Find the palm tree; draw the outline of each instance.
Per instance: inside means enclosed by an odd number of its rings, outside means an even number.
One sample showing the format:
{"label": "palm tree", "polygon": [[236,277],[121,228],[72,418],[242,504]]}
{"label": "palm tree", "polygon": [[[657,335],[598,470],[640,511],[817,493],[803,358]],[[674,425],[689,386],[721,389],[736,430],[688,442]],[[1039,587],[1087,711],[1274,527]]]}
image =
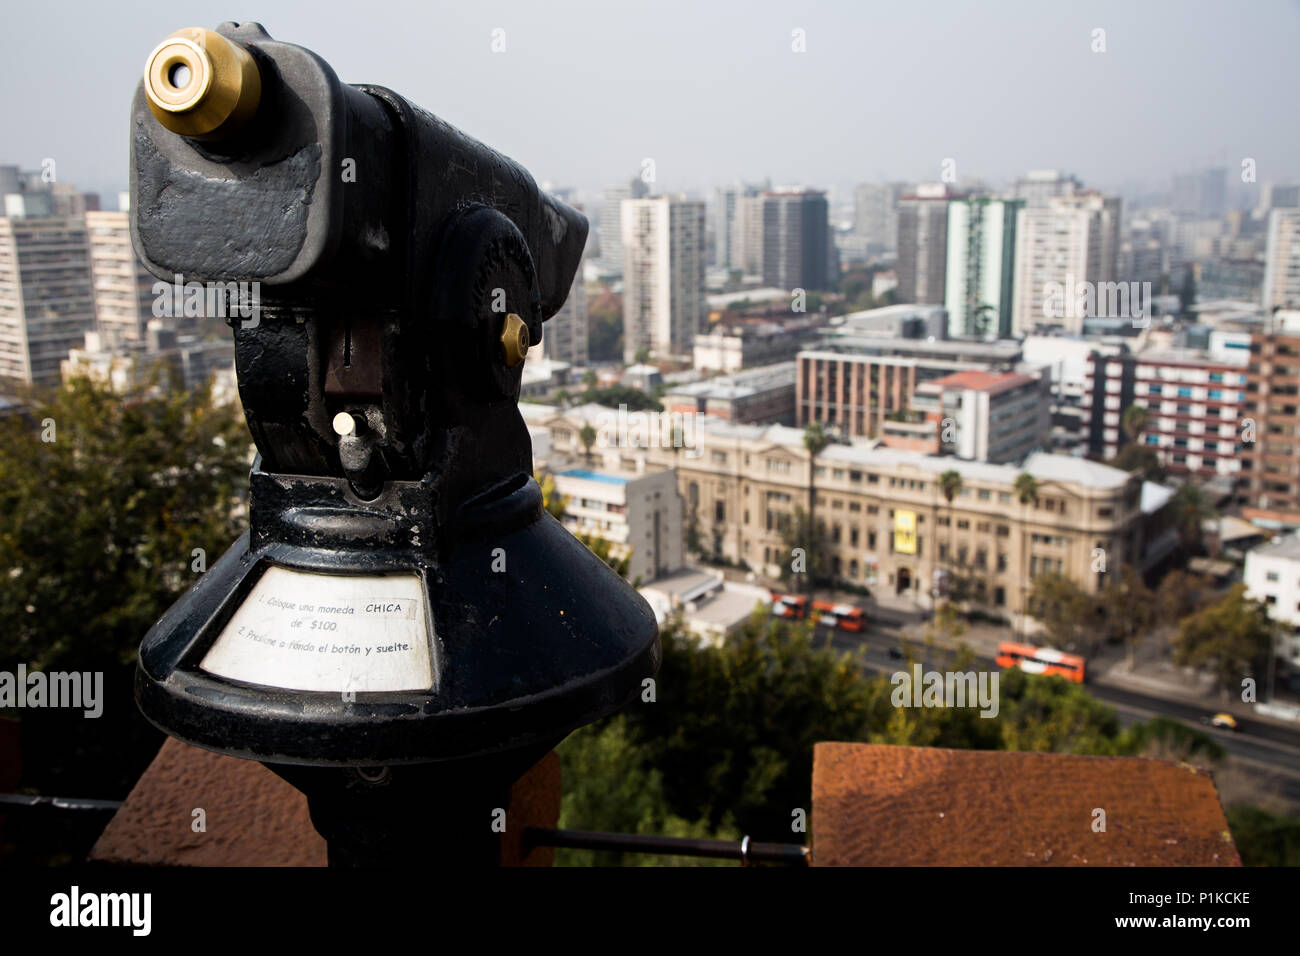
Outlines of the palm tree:
{"label": "palm tree", "polygon": [[1124,412],[1121,419],[1121,428],[1130,443],[1136,443],[1141,435],[1150,424],[1150,413],[1144,405],[1132,404]]}
{"label": "palm tree", "polygon": [[[1038,502],[1038,482],[1029,472],[1022,472],[1015,480],[1013,486],[1016,495],[1021,505],[1021,557],[1027,561],[1029,549],[1026,545],[1025,534],[1027,523],[1027,509],[1029,504]],[[1024,573],[1026,569],[1022,567],[1021,586],[1021,593],[1022,599],[1020,616],[1022,628],[1022,635],[1026,614],[1026,609],[1024,605],[1025,577]]]}
{"label": "palm tree", "polygon": [[578,436],[581,443],[583,445],[585,458],[589,461],[591,458],[591,449],[598,437],[596,429],[588,422],[580,430]]}
{"label": "palm tree", "polygon": [[953,550],[952,546],[954,518],[952,504],[955,497],[960,491],[962,487],[962,479],[960,473],[953,469],[949,469],[942,473],[938,479],[939,489],[948,503],[949,517],[948,550],[948,560],[951,566],[953,562]]}
{"label": "palm tree", "polygon": [[1217,517],[1217,510],[1202,488],[1188,481],[1181,485],[1174,494],[1171,504],[1173,518],[1178,530],[1180,540],[1184,548],[1189,551],[1200,542],[1204,523]]}
{"label": "palm tree", "polygon": [[[831,442],[830,436],[820,422],[811,422],[805,427],[803,439],[804,445],[809,454],[809,474],[808,539],[807,546],[811,549],[816,547],[815,500],[815,474],[817,457]],[[813,578],[813,557],[808,555],[808,593],[811,598],[814,583]]]}

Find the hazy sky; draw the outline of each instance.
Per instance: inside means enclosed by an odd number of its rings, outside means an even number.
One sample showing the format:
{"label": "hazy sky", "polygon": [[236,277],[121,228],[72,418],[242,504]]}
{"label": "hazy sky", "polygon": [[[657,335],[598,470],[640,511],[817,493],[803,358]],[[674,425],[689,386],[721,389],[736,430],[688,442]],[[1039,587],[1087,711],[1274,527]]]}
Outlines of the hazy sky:
{"label": "hazy sky", "polygon": [[[410,3],[375,0],[199,2],[192,0],[29,0],[8,4],[0,17],[5,38],[0,66],[0,162],[33,168],[52,156],[60,179],[112,196],[127,183],[129,101],[150,49],[173,29],[248,17],[261,21],[274,38],[309,47],[326,59],[344,81],[382,83],[526,165],[538,180],[590,189],[637,173],[643,158],[653,158],[661,190],[700,189],[739,177],[826,186],[871,179],[937,179],[942,160],[955,159],[957,175],[1002,182],[1029,168],[1063,167],[1096,186],[1163,185],[1170,175],[1211,164],[1227,165],[1234,181],[1243,156],[1256,159],[1259,180],[1300,181],[1300,56],[1300,3],[1295,0],[1056,2],[730,2],[702,0]],[[491,52],[493,28],[505,30],[505,53]],[[1105,53],[1091,52],[1093,29],[1105,29]],[[806,31],[806,53],[791,51],[794,29]]]}

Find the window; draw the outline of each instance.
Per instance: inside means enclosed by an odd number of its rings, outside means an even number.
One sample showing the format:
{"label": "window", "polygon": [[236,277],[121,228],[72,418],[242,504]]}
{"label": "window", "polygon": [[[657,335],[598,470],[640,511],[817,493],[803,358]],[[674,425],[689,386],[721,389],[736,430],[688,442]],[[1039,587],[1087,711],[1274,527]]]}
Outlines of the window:
{"label": "window", "polygon": [[767,459],[767,469],[768,473],[783,474],[788,474],[791,470],[791,462],[787,460],[775,459]]}
{"label": "window", "polygon": [[1271,571],[1266,573],[1266,578],[1268,582],[1275,583],[1279,581],[1279,573],[1275,571]]}
{"label": "window", "polygon": [[969,521],[965,519],[958,519],[957,526],[958,530],[969,530]]}
{"label": "window", "polygon": [[991,492],[986,489],[981,489],[977,491],[977,496],[979,500],[989,500],[991,497]]}
{"label": "window", "polygon": [[716,523],[721,523],[725,522],[725,517],[726,513],[725,502],[721,500],[717,500],[715,503],[715,512],[714,519]]}
{"label": "window", "polygon": [[724,465],[727,463],[728,454],[724,451],[713,450],[711,453],[711,460],[713,464]]}

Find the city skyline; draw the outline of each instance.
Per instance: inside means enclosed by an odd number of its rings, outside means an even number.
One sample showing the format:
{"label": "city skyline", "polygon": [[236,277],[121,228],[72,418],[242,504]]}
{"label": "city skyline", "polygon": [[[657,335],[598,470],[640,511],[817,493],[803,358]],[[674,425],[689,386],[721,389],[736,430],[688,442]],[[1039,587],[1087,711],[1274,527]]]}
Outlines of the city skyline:
{"label": "city skyline", "polygon": [[[954,160],[957,185],[976,179],[1005,183],[1030,168],[1062,168],[1097,188],[1126,195],[1167,188],[1173,177],[1210,166],[1228,167],[1230,188],[1240,191],[1239,163],[1253,158],[1257,183],[1294,181],[1300,174],[1300,132],[1293,124],[1261,122],[1269,90],[1295,88],[1300,69],[1286,51],[1300,23],[1300,5],[1278,3],[1253,7],[1248,18],[1224,18],[1205,4],[1101,4],[1082,13],[1020,5],[977,11],[943,3],[905,9],[795,9],[779,3],[702,9],[669,2],[648,18],[581,2],[544,12],[513,4],[403,12],[410,29],[386,34],[384,44],[356,44],[348,21],[270,0],[255,11],[273,36],[288,36],[328,57],[346,83],[383,79],[452,124],[469,129],[533,171],[538,180],[589,191],[626,178],[654,160],[655,192],[702,192],[735,180],[797,183],[838,191],[860,182],[939,180],[944,160]],[[104,195],[107,208],[127,183],[123,133],[132,92],[153,39],[189,22],[217,25],[223,11],[186,1],[161,10],[138,3],[83,9],[75,37],[94,37],[96,57],[67,57],[52,68],[45,43],[22,44],[9,53],[15,73],[40,77],[42,97],[15,83],[0,92],[10,132],[6,160],[30,168],[55,158],[60,179]],[[8,13],[14,35],[62,35],[67,11],[27,5]],[[910,43],[873,43],[878,36],[914,36],[925,30],[924,56]],[[673,62],[690,62],[690,70],[665,70],[663,52],[675,47]],[[79,104],[75,117],[48,104]],[[519,89],[544,108],[525,106]]]}

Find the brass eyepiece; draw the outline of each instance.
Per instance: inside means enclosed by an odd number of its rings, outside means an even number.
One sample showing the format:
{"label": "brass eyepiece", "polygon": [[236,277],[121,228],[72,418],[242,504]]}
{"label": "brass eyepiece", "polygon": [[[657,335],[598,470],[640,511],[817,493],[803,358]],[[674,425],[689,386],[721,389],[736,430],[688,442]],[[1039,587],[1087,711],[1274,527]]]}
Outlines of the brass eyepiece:
{"label": "brass eyepiece", "polygon": [[179,30],[161,42],[149,56],[144,73],[144,85],[149,108],[159,123],[174,133],[201,140],[217,140],[242,126],[254,115],[261,95],[261,78],[255,61],[246,49],[212,30],[197,27]]}

